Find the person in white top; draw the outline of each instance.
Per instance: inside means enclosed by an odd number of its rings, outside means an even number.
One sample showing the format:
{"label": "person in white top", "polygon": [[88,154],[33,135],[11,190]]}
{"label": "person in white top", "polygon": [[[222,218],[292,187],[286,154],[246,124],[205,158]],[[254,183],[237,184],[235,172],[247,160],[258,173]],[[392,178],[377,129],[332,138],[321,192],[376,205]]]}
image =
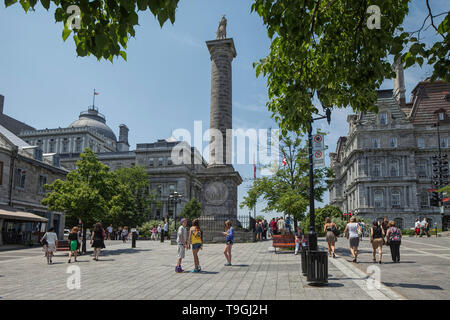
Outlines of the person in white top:
{"label": "person in white top", "polygon": [[54,231],[54,229],[52,226],[44,235],[41,240],[42,243],[45,240],[47,244],[46,253],[47,262],[48,264],[52,264],[52,258],[55,251],[56,253],[56,242],[58,239],[57,235]]}
{"label": "person in white top", "polygon": [[420,223],[419,219],[416,219],[414,228],[415,236],[416,238],[419,235],[420,231]]}
{"label": "person in white top", "polygon": [[344,232],[346,236],[350,243],[350,250],[353,258],[352,262],[357,262],[358,251],[359,241],[360,239],[358,234],[362,232],[361,228],[357,222],[356,224],[356,219],[355,217],[351,217],[350,221],[351,222],[346,225]]}

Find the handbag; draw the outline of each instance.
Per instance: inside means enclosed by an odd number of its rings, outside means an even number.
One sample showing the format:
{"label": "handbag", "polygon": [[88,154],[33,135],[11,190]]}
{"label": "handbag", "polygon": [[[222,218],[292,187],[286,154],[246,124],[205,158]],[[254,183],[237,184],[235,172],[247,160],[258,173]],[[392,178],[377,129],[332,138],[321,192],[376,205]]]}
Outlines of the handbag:
{"label": "handbag", "polygon": [[336,227],[334,224],[331,229],[331,230],[336,237],[337,237],[339,236],[340,232]]}

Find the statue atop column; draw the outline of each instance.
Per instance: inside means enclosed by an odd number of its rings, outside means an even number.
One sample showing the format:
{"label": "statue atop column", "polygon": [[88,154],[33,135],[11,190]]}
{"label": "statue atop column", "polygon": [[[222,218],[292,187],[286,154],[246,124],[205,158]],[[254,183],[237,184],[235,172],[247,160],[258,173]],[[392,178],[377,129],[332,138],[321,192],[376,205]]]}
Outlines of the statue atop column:
{"label": "statue atop column", "polygon": [[225,15],[223,15],[218,28],[217,33],[217,40],[222,39],[226,39],[226,32],[227,20],[225,17]]}

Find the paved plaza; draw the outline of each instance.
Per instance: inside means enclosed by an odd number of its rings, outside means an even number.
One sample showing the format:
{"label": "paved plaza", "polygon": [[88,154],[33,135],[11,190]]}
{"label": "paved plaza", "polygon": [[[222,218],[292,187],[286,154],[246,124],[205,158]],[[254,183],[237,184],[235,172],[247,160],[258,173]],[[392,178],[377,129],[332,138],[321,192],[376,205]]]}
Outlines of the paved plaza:
{"label": "paved plaza", "polygon": [[[139,241],[133,250],[130,243],[124,244],[120,241],[109,241],[98,262],[93,261],[90,254],[79,257],[79,263],[67,264],[67,253],[58,252],[53,265],[47,265],[41,249],[35,248],[0,252],[0,296],[2,300],[17,299],[140,299],[235,300],[247,299],[276,300],[283,299],[300,300],[304,299],[395,300],[415,298],[432,299],[449,299],[450,285],[449,279],[450,239],[405,239],[402,262],[398,264],[388,263],[381,265],[381,278],[384,283],[379,286],[368,286],[367,266],[372,265],[370,255],[365,253],[369,241],[363,241],[361,263],[355,265],[348,261],[347,250],[339,246],[337,259],[329,259],[329,285],[324,287],[310,287],[300,270],[300,256],[289,252],[274,253],[270,241],[237,244],[233,245],[233,267],[225,267],[222,244],[206,244],[199,254],[202,270],[200,274],[190,273],[175,274],[174,270],[176,259],[176,247],[167,242]],[[67,268],[74,265],[80,267],[82,288],[69,290],[67,286],[67,279],[72,275],[67,272]],[[182,267],[186,270],[193,270],[192,251],[188,251]],[[348,242],[341,238],[337,245],[344,246]],[[388,249],[384,261],[389,262]],[[321,238],[319,245],[326,245]]]}

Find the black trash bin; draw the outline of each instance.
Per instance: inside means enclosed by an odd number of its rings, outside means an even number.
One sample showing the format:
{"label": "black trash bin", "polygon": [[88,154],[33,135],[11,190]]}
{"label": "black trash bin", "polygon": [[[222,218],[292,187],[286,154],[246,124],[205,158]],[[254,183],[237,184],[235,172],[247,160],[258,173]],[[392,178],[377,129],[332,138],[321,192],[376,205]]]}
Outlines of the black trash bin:
{"label": "black trash bin", "polygon": [[325,251],[310,250],[306,251],[307,281],[309,285],[326,285],[328,282],[328,253]]}
{"label": "black trash bin", "polygon": [[306,257],[307,247],[305,246],[306,247],[301,247],[301,253],[300,251],[301,259],[301,265],[302,275],[305,276],[307,275],[307,262]]}

